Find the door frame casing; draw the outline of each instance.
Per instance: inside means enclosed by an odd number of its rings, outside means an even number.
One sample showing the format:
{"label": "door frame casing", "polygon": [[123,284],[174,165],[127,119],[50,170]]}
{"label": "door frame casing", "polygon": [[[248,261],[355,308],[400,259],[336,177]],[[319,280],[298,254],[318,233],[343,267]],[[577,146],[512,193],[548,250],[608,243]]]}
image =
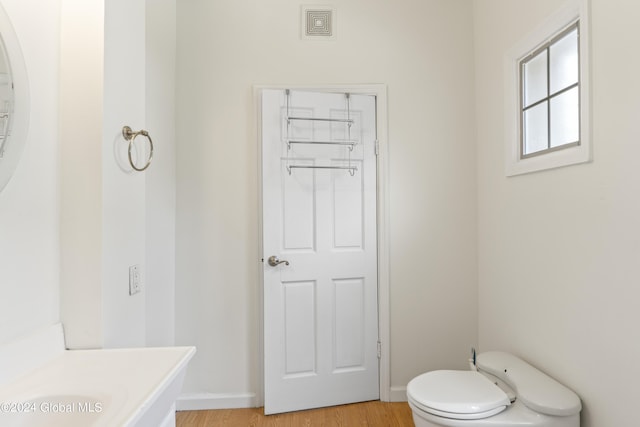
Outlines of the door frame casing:
{"label": "door frame casing", "polygon": [[256,398],[257,406],[264,406],[264,300],[263,235],[262,212],[263,208],[262,181],[262,91],[267,89],[282,90],[287,89],[327,93],[336,92],[363,95],[371,95],[376,97],[376,133],[377,137],[376,176],[376,213],[378,293],[378,331],[380,344],[379,375],[379,392],[381,401],[391,401],[390,376],[390,288],[389,249],[390,245],[389,230],[389,184],[387,86],[383,84],[347,84],[343,85],[253,85],[253,100],[257,121],[255,137],[258,144],[258,204],[259,208],[258,223],[258,251],[257,260],[259,264],[258,273],[258,346],[258,392]]}

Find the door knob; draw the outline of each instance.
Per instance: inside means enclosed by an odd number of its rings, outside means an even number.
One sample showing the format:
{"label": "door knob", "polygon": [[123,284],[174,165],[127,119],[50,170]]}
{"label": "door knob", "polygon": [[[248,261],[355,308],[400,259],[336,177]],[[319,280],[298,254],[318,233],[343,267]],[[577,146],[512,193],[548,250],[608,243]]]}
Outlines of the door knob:
{"label": "door knob", "polygon": [[280,260],[274,255],[275,256],[270,256],[267,261],[270,266],[274,267],[282,263],[286,264],[284,265],[289,265],[289,262],[285,260]]}

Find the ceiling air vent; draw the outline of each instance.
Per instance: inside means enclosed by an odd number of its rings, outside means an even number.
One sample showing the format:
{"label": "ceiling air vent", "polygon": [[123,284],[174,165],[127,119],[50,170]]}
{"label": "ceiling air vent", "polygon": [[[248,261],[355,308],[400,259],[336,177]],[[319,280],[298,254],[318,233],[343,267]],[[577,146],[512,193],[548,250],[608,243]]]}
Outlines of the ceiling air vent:
{"label": "ceiling air vent", "polygon": [[302,38],[308,40],[330,40],[335,38],[336,14],[335,9],[324,6],[319,7],[318,6],[302,6],[302,26]]}

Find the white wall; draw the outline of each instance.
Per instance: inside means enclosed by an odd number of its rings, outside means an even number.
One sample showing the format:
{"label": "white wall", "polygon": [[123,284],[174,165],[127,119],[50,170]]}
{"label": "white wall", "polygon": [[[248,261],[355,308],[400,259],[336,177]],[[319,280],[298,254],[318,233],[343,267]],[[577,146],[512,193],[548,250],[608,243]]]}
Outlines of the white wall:
{"label": "white wall", "polygon": [[[146,223],[145,174],[133,170],[127,160],[127,144],[122,135],[122,127],[128,124],[134,131],[145,127],[145,110],[146,106],[145,89],[145,0],[110,0],[105,2],[105,15],[103,121],[102,169],[103,248],[102,261],[102,298],[104,346],[109,347],[144,346],[146,338],[145,322],[146,250]],[[129,266],[140,265],[143,292],[129,296]],[[138,137],[137,142],[147,142]]]}
{"label": "white wall", "polygon": [[591,0],[592,46],[592,137],[595,158],[592,163],[510,178],[504,176],[503,135],[503,94],[502,59],[507,49],[562,4],[561,0],[474,0],[477,86],[479,220],[479,337],[481,350],[503,349],[519,354],[575,390],[583,400],[583,427],[635,426],[638,422],[632,414],[640,395],[633,383],[639,376],[640,341],[638,337],[640,284],[640,177],[637,123],[640,112],[640,84],[636,75],[639,67],[637,23],[640,19],[640,3],[628,0]]}
{"label": "white wall", "polygon": [[58,157],[57,153],[58,131],[58,104],[59,20],[60,2],[47,0],[1,0],[0,3],[10,18],[21,46],[29,78],[30,90],[30,127],[25,148],[13,178],[0,194],[0,343],[4,343],[21,335],[51,324],[59,319],[59,262]]}
{"label": "white wall", "polygon": [[477,340],[475,133],[471,3],[465,0],[331,1],[337,9],[337,42],[307,42],[299,39],[300,3],[287,0],[269,1],[198,0],[177,3],[177,211],[176,234],[176,344],[195,344],[199,349],[191,364],[184,391],[211,394],[210,398],[259,394],[258,364],[259,286],[257,139],[252,92],[253,84],[333,84],[382,83],[388,85],[391,242],[391,344],[391,381],[395,396],[404,397],[404,387],[412,377],[429,369],[465,367],[469,349]]}
{"label": "white wall", "polygon": [[[170,345],[173,340],[173,294],[175,174],[174,119],[175,1],[109,2],[107,10],[103,0],[21,1],[2,0],[2,4],[13,22],[24,53],[31,89],[31,128],[23,157],[12,181],[0,195],[0,288],[4,293],[0,314],[0,343],[63,319],[67,334],[67,345],[73,348],[136,345]],[[153,165],[147,172],[151,178],[146,184],[143,175],[120,169],[127,148],[119,133],[124,123],[136,128],[148,127],[157,145]],[[143,277],[143,292],[129,298],[127,270],[129,265],[138,264],[145,270],[145,261],[153,265],[153,271]],[[145,125],[145,108],[150,121]]]}
{"label": "white wall", "polygon": [[61,0],[60,57],[60,101],[59,105],[60,127],[60,247],[60,302],[61,320],[65,328],[66,345],[70,348],[83,348],[100,347],[102,343],[102,308],[101,304],[102,268],[102,149],[102,105],[104,70],[104,6],[100,1],[70,0]]}
{"label": "white wall", "polygon": [[[122,126],[127,125],[137,131],[145,126],[145,1],[62,0],[61,104],[61,193],[61,257],[61,316],[67,332],[67,344],[70,348],[141,346],[146,342],[146,300],[145,296],[146,226],[145,174],[132,171],[127,160],[127,144],[122,135]],[[142,292],[130,297],[128,284],[129,266],[140,265],[142,276]]]}
{"label": "white wall", "polygon": [[172,345],[174,341],[175,317],[175,192],[176,184],[175,109],[175,90],[176,80],[175,67],[176,45],[176,0],[146,0],[146,126],[152,134],[155,148],[153,163],[146,172],[146,287],[146,344],[150,346]]}

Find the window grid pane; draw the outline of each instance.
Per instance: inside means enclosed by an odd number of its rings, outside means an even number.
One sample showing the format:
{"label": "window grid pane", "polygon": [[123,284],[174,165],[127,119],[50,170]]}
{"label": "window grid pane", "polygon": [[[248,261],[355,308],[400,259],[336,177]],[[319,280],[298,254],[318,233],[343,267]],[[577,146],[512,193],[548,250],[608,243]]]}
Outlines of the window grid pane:
{"label": "window grid pane", "polygon": [[525,143],[524,151],[527,154],[535,153],[549,149],[548,114],[548,102],[546,101],[524,111],[523,118],[523,131]]}
{"label": "window grid pane", "polygon": [[550,147],[558,147],[567,144],[575,143],[579,141],[579,94],[577,86],[572,89],[552,98],[550,105]]}
{"label": "window grid pane", "polygon": [[548,65],[547,56],[547,51],[544,50],[530,60],[524,63],[523,72],[523,107],[527,107],[548,97],[547,82],[547,73]]}
{"label": "window grid pane", "polygon": [[578,83],[579,73],[577,27],[549,47],[550,57],[550,91],[552,94],[565,89],[570,86]]}

